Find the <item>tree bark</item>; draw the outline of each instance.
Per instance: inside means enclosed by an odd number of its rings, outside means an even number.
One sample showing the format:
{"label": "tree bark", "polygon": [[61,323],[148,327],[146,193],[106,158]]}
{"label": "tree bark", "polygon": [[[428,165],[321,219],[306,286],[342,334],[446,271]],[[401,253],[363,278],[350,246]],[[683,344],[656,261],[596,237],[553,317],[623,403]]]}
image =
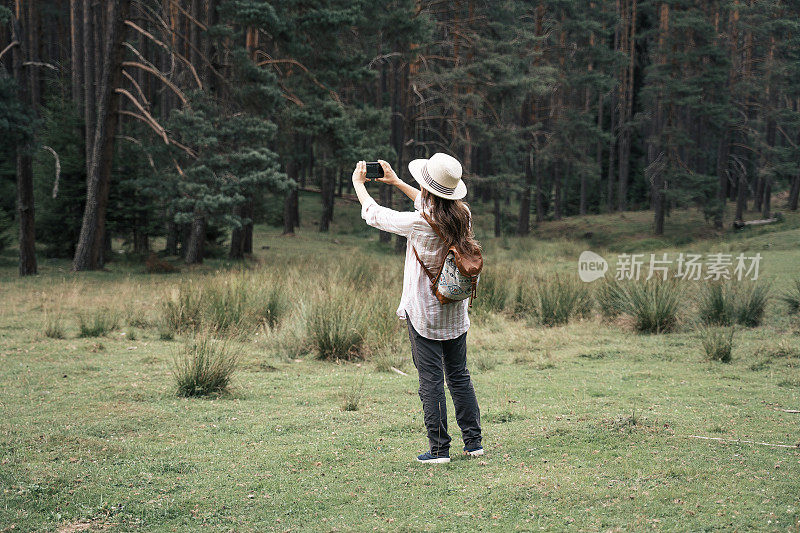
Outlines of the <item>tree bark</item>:
{"label": "tree bark", "polygon": [[167,210],[166,217],[167,220],[166,225],[166,240],[165,253],[172,256],[177,255],[178,251],[177,247],[178,235],[178,229],[177,225],[174,221],[174,215],[171,210]]}
{"label": "tree bark", "polygon": [[83,4],[84,0],[70,0],[70,29],[71,51],[71,70],[72,98],[77,110],[83,110],[83,72],[84,67],[83,62],[83,51],[82,14]]}
{"label": "tree bark", "polygon": [[493,204],[494,226],[494,236],[499,238],[502,234],[502,213],[500,199],[500,195],[496,189],[493,193]]}
{"label": "tree bark", "polygon": [[295,183],[295,185],[292,185],[284,200],[284,213],[283,218],[284,224],[283,235],[293,234],[295,228],[299,226],[299,221],[296,217],[298,208],[298,189],[296,184],[298,179],[298,163],[291,157],[287,160],[286,167],[286,171],[287,177]]}
{"label": "tree bark", "polygon": [[322,210],[319,228],[320,232],[328,232],[332,221],[334,208],[334,195],[335,185],[332,174],[332,170],[325,165],[320,169],[321,175],[321,188]]}
{"label": "tree bark", "polygon": [[191,229],[186,248],[184,260],[186,264],[199,264],[203,262],[204,256],[204,251],[206,236],[206,220],[202,213],[196,212],[191,225]]}
{"label": "tree bark", "polygon": [[520,204],[517,231],[517,236],[527,236],[530,232],[530,218],[531,196],[534,178],[533,174],[532,155],[532,150],[529,150],[524,163],[525,181],[520,200]]}
{"label": "tree bark", "polygon": [[121,84],[122,72],[121,64],[124,51],[125,27],[124,22],[128,17],[131,0],[120,0],[110,5],[109,26],[101,83],[99,89],[98,114],[87,179],[87,196],[80,236],[73,263],[73,271],[93,270],[101,267],[101,257],[105,235],[105,218],[110,186],[110,178],[118,119],[119,94],[114,90]]}
{"label": "tree bark", "polygon": [[792,183],[789,197],[788,208],[792,211],[796,211],[798,208],[798,199],[800,195],[800,175],[793,176]]}
{"label": "tree bark", "polygon": [[[242,222],[242,226],[232,229],[231,234],[231,238],[229,254],[230,259],[244,259],[244,226]],[[240,221],[244,218],[244,207],[241,203],[234,206],[233,211],[234,216],[239,217]]]}
{"label": "tree bark", "polygon": [[[33,188],[32,145],[30,139],[16,146],[17,215],[19,228],[19,276],[33,275],[37,273],[37,261],[35,251],[35,217]],[[31,66],[24,67],[23,63],[29,60],[29,42],[26,38],[26,33],[30,32],[32,28],[23,28],[23,21],[29,20],[25,15],[25,8],[22,4],[21,0],[17,0],[16,7],[17,18],[12,19],[12,39],[20,43],[12,49],[12,65],[13,73],[17,83],[19,101],[30,107],[32,96],[30,92],[31,82],[26,72],[35,69]]]}
{"label": "tree bark", "polygon": [[83,71],[83,82],[85,137],[85,158],[87,177],[91,167],[91,159],[93,152],[93,145],[96,122],[96,106],[97,102],[95,97],[96,73],[94,47],[95,49],[92,13],[92,0],[81,0],[82,15],[81,28],[82,33]]}

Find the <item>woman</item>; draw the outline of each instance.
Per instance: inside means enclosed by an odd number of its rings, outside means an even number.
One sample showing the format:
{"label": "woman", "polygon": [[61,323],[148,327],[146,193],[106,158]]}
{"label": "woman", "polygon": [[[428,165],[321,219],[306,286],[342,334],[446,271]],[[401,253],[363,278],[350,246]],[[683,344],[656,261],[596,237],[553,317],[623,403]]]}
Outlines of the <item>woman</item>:
{"label": "woman", "polygon": [[[360,160],[352,175],[354,188],[362,205],[362,217],[369,225],[407,238],[402,298],[396,314],[402,319],[406,319],[412,351],[412,358],[419,375],[419,395],[422,401],[430,449],[416,458],[422,463],[448,463],[451,438],[448,433],[444,381],[446,381],[455,405],[456,418],[462,433],[465,454],[472,456],[483,455],[479,408],[471,378],[466,366],[466,334],[470,324],[468,316],[468,300],[445,304],[440,303],[431,290],[431,283],[415,255],[432,271],[437,271],[447,247],[452,243],[467,252],[480,249],[472,233],[469,208],[461,200],[466,194],[466,188],[461,178],[461,165],[454,157],[438,152],[428,160],[420,159],[409,162],[409,171],[421,187],[421,191],[400,180],[386,161],[379,161],[385,174],[378,181],[395,186],[414,201],[415,212],[399,212],[378,205],[366,190],[366,163]],[[443,241],[421,215],[423,210],[430,216],[448,243]]]}

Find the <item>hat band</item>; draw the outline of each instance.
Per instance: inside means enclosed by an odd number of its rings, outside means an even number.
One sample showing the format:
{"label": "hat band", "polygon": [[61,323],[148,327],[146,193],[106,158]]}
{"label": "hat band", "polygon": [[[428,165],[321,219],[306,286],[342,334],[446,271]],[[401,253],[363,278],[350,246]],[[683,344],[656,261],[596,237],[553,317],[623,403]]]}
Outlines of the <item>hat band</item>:
{"label": "hat band", "polygon": [[450,188],[443,185],[433,180],[429,174],[426,163],[422,170],[422,174],[423,178],[430,187],[441,194],[452,195],[456,188]]}

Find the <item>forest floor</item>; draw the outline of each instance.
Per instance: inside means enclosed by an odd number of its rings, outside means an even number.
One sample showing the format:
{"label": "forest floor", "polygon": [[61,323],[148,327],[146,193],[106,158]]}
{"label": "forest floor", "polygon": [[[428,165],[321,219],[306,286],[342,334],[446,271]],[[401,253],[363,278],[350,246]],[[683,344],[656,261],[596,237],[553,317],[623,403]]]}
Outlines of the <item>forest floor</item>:
{"label": "forest floor", "polygon": [[[398,362],[409,375],[378,371],[374,362],[330,363],[308,357],[286,358],[258,338],[242,342],[244,354],[230,394],[216,399],[178,399],[169,366],[184,338],[165,339],[152,325],[164,294],[183,280],[237,265],[221,259],[172,275],[148,275],[141,264],[121,260],[110,263],[106,272],[71,274],[67,260],[42,260],[38,277],[17,280],[13,254],[7,251],[0,261],[0,531],[465,531],[800,530],[800,447],[800,355],[800,324],[776,300],[770,301],[763,326],[737,331],[732,363],[706,362],[697,333],[688,323],[669,335],[641,335],[598,316],[551,329],[496,313],[475,314],[469,336],[469,361],[480,405],[486,456],[469,460],[457,454],[462,445],[449,403],[453,458],[449,465],[424,466],[413,460],[427,448],[414,368],[407,356]],[[487,265],[533,263],[542,271],[574,274],[578,254],[587,247],[604,255],[632,251],[760,252],[762,277],[773,281],[773,295],[785,290],[799,274],[800,217],[793,215],[781,224],[718,236],[702,225],[703,240],[653,241],[646,237],[648,214],[626,213],[621,216],[589,217],[542,224],[531,238],[484,239]],[[294,237],[280,237],[278,228],[257,227],[254,268],[306,261],[311,255],[332,262],[360,256],[402,267],[400,258],[378,242],[375,231],[361,226],[356,205],[342,203],[330,235],[313,232],[313,213],[304,217],[304,228]],[[107,307],[120,313],[121,324],[103,337],[79,338],[78,315]],[[64,339],[47,338],[42,331],[57,298],[64,323]],[[702,224],[702,215],[677,212],[681,224]],[[346,395],[359,397],[357,411],[342,410]]]}

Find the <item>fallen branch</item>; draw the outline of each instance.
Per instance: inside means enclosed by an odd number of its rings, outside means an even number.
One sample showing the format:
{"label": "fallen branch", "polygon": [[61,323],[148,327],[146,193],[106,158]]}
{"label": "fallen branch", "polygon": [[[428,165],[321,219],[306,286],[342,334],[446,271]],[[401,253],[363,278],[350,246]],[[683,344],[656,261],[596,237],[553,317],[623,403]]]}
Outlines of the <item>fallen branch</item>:
{"label": "fallen branch", "polygon": [[780,221],[780,218],[772,217],[774,218],[748,221],[734,221],[734,228],[739,229],[743,228],[747,226],[754,226],[765,225],[775,223]]}
{"label": "fallen branch", "polygon": [[782,412],[796,414],[800,414],[800,410],[788,409],[776,408],[774,409]]}
{"label": "fallen branch", "polygon": [[390,369],[394,372],[400,375],[404,376],[408,376],[408,374],[398,369],[393,366],[391,366]]}
{"label": "fallen branch", "polygon": [[52,148],[43,144],[42,149],[43,149],[49,152],[54,156],[55,162],[55,177],[53,189],[52,194],[52,198],[57,198],[59,188],[60,174],[61,170],[60,159],[56,151]]}
{"label": "fallen branch", "polygon": [[745,443],[761,445],[773,447],[790,448],[796,449],[800,448],[800,444],[795,445],[791,445],[771,443],[762,442],[750,440],[734,439],[725,439],[717,437],[710,437],[694,435],[688,435],[687,438],[693,438],[707,440],[712,440],[724,442],[729,443]]}

